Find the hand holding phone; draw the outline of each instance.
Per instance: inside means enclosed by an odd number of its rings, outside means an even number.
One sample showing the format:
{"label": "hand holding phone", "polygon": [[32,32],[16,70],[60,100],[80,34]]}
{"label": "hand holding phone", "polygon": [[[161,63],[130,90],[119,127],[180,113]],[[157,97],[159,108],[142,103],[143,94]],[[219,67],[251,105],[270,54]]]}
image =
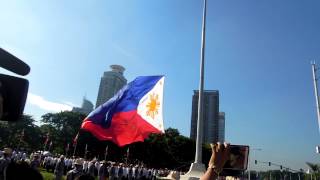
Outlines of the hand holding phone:
{"label": "hand holding phone", "polygon": [[247,169],[249,152],[249,146],[243,145],[230,145],[230,152],[228,156],[228,159],[224,165],[222,172],[221,171],[220,175],[225,176],[237,176]]}
{"label": "hand holding phone", "polygon": [[228,160],[224,166],[223,169],[228,169],[241,170],[245,170],[247,169],[248,161],[249,150],[249,146],[241,145],[230,145],[230,151],[229,155]]}
{"label": "hand holding phone", "polygon": [[208,169],[204,175],[199,179],[204,180],[206,180],[213,179],[220,175],[223,176],[237,176],[239,175],[247,168],[249,151],[249,146],[232,145],[225,143],[224,144],[220,143],[215,143],[217,144],[210,144],[211,146],[212,152],[210,160],[208,165]]}
{"label": "hand holding phone", "polygon": [[224,165],[227,161],[229,156],[229,147],[230,145],[226,143],[222,144],[223,143],[217,143],[215,144],[209,144],[211,145],[212,153],[208,166],[208,167],[213,169],[217,172],[215,173],[219,173],[221,172]]}
{"label": "hand holding phone", "polygon": [[212,153],[209,163],[209,168],[213,168],[216,172],[217,173],[223,175],[236,175],[247,169],[248,163],[249,150],[249,146],[241,145],[232,145],[225,143],[224,144],[220,143],[215,143],[217,144],[209,144],[211,145]]}

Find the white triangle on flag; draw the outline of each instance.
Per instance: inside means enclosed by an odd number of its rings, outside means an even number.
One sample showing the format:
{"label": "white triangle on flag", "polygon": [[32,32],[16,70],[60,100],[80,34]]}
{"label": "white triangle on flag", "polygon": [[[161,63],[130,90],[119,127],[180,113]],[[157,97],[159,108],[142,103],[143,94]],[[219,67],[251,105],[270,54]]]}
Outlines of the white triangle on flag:
{"label": "white triangle on flag", "polygon": [[163,95],[164,81],[164,77],[162,77],[149,92],[144,95],[140,100],[137,109],[137,113],[145,120],[154,127],[162,132],[164,132],[163,116]]}

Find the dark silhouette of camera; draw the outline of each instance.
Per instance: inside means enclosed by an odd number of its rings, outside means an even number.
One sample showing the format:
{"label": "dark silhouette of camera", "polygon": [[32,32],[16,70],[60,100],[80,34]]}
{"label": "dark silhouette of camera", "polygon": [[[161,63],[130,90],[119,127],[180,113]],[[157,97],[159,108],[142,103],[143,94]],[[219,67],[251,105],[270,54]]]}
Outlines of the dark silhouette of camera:
{"label": "dark silhouette of camera", "polygon": [[[22,114],[24,109],[28,91],[29,83],[26,79],[8,75],[0,74],[0,120],[5,121],[15,121],[19,119]],[[0,49],[0,67],[1,67],[19,75],[23,76],[27,75],[30,71],[30,67],[24,62],[8,52],[1,48]]]}

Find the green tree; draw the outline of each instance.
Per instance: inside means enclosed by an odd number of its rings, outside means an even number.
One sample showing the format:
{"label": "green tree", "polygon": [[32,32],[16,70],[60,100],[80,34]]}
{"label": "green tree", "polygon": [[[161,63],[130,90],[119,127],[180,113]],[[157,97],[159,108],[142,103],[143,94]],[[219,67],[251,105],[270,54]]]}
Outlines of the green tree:
{"label": "green tree", "polygon": [[81,124],[83,120],[86,116],[83,114],[76,112],[66,111],[62,111],[64,112],[54,113],[48,113],[42,116],[41,122],[44,123],[41,127],[41,130],[44,135],[48,133],[49,131],[50,137],[50,143],[52,140],[53,144],[53,147],[51,147],[54,152],[59,153],[64,153],[66,145],[72,143],[73,139],[79,131]]}
{"label": "green tree", "polygon": [[306,162],[306,163],[312,172],[311,173],[315,179],[318,177],[319,177],[320,170],[320,166],[317,164],[312,163],[308,162]]}
{"label": "green tree", "polygon": [[22,115],[20,119],[18,121],[14,122],[1,122],[0,125],[0,145],[3,147],[7,147],[23,149],[28,150],[30,151],[39,149],[41,145],[39,142],[40,142],[41,136],[40,128],[36,125],[34,124],[35,120],[29,115]]}

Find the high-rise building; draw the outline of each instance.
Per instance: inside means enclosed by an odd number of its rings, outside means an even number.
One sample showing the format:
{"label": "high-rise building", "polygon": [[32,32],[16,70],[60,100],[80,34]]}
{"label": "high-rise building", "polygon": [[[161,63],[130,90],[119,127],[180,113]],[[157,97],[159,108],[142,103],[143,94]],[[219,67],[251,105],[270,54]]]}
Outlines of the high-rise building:
{"label": "high-rise building", "polygon": [[[203,93],[203,133],[203,142],[206,143],[213,143],[218,142],[219,138],[219,91],[217,90],[205,90]],[[199,91],[194,89],[194,93],[192,99],[192,108],[191,121],[191,125],[190,138],[192,139],[196,139],[197,133],[197,127],[198,109],[198,105]]]}
{"label": "high-rise building", "polygon": [[119,65],[111,65],[111,71],[104,72],[103,76],[101,78],[98,95],[96,103],[96,107],[97,107],[104,103],[114,96],[125,84],[126,86],[127,81],[123,75],[125,68]]}
{"label": "high-rise building", "polygon": [[218,137],[219,142],[225,142],[225,113],[223,112],[219,112],[219,123],[218,123],[219,125],[218,132],[219,130]]}
{"label": "high-rise building", "polygon": [[93,109],[94,105],[88,100],[84,97],[83,99],[82,106],[80,107],[73,107],[72,110],[74,112],[78,112],[88,115],[91,111],[92,113]]}

